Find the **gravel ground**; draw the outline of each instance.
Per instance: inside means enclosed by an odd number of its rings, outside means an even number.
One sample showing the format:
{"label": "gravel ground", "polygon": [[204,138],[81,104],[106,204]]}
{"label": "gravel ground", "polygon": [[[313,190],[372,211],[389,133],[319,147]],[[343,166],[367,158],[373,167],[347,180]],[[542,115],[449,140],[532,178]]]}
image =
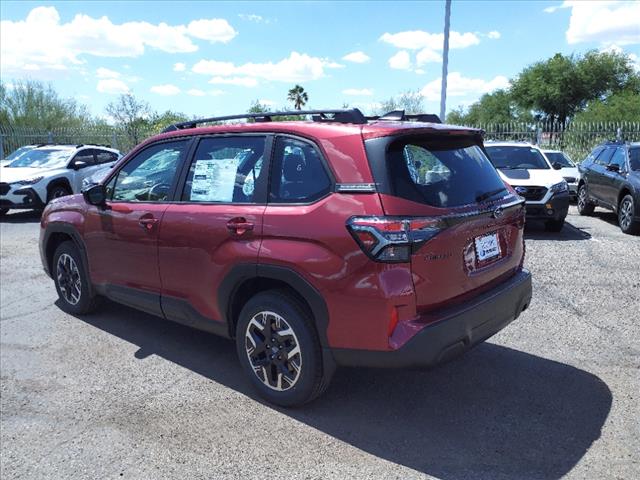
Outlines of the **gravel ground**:
{"label": "gravel ground", "polygon": [[38,217],[30,213],[9,214],[1,225],[0,322],[1,475],[4,480],[18,478],[300,478],[469,479],[640,478],[640,274],[640,238],[623,235],[616,226],[614,214],[597,211],[595,218],[579,217],[573,207],[561,234],[547,234],[539,224],[527,226],[527,266],[534,275],[534,303],[515,323],[462,358],[430,372],[339,369],[328,392],[313,404],[294,410],[275,409],[258,401],[241,375],[232,343],[108,302],[99,314],[78,318],[65,314],[57,307],[54,286],[42,271],[37,251]]}

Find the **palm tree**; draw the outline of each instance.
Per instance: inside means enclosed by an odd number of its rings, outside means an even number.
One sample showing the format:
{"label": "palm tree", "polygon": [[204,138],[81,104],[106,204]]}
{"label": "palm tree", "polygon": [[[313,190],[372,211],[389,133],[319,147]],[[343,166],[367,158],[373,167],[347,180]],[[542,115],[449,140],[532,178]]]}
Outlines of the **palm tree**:
{"label": "palm tree", "polygon": [[303,87],[297,84],[292,88],[288,92],[287,100],[293,103],[296,110],[301,110],[303,106],[307,103],[308,99],[308,94],[305,92]]}

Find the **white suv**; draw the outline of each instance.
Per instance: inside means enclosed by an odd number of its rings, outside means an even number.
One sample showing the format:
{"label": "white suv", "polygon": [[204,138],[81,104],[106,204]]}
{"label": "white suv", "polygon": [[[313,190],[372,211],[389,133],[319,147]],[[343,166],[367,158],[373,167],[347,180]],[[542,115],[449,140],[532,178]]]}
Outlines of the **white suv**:
{"label": "white suv", "polygon": [[83,180],[103,168],[114,165],[121,155],[118,150],[98,145],[41,145],[31,149],[0,168],[0,215],[4,215],[10,209],[42,209],[51,199],[80,192],[82,187]]}
{"label": "white suv", "polygon": [[559,171],[555,169],[537,146],[522,142],[486,142],[485,147],[491,161],[503,179],[514,188],[516,192],[526,200],[526,212],[527,218],[544,220],[547,230],[557,232],[561,230],[568,212],[570,198],[568,185]]}

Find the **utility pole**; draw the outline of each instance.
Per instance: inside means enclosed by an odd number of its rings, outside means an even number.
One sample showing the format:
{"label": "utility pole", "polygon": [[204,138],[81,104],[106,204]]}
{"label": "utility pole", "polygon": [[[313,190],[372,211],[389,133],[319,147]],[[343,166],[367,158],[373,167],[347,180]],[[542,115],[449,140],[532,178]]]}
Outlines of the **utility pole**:
{"label": "utility pole", "polygon": [[445,11],[444,37],[443,54],[442,77],[440,111],[440,118],[443,123],[445,121],[446,107],[446,94],[447,86],[448,64],[449,40],[450,22],[451,0],[446,0]]}

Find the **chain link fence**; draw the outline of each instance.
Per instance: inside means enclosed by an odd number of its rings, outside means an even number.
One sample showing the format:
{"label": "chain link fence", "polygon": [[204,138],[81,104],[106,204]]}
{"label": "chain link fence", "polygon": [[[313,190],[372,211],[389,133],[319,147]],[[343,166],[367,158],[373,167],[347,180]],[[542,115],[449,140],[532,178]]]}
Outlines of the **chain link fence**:
{"label": "chain link fence", "polygon": [[106,145],[118,149],[124,154],[145,139],[160,132],[158,130],[144,129],[127,130],[113,127],[93,127],[78,129],[61,128],[49,130],[35,127],[16,127],[5,125],[0,125],[0,158],[4,158],[18,148],[27,145],[50,144],[71,144],[75,145],[84,144]]}
{"label": "chain link fence", "polygon": [[[468,125],[485,130],[485,140],[518,141],[525,141],[536,144],[544,148],[562,150],[577,162],[581,162],[595,146],[605,141],[615,140],[640,141],[640,122],[604,122],[600,123],[532,123],[490,124]],[[14,127],[7,125],[0,125],[0,158],[3,158],[18,148],[25,145],[53,143],[66,144],[94,144],[109,145],[120,150],[124,154],[147,137],[157,134],[159,131],[148,129],[126,129],[111,127],[99,127],[79,129],[58,129],[50,130],[35,128]]]}

